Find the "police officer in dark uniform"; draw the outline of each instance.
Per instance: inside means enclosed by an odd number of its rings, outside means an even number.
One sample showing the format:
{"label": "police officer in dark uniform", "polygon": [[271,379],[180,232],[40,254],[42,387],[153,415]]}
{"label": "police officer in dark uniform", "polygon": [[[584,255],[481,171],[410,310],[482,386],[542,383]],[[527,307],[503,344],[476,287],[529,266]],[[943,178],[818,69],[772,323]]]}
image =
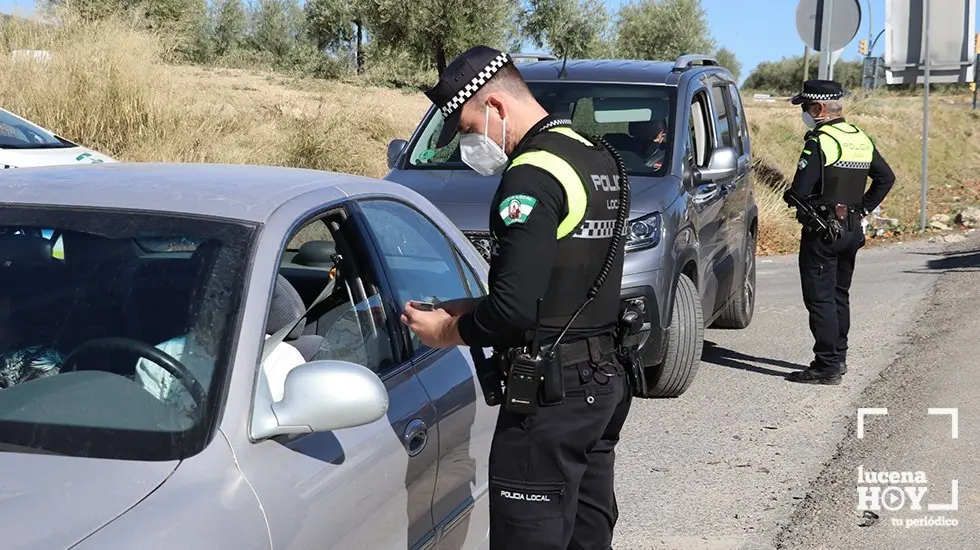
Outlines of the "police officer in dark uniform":
{"label": "police officer in dark uniform", "polygon": [[618,514],[614,493],[614,451],[632,399],[614,336],[620,316],[620,290],[624,256],[621,241],[629,204],[628,183],[617,152],[574,131],[569,120],[549,115],[531,94],[508,54],[478,45],[451,62],[427,95],[446,119],[436,147],[444,147],[459,131],[462,160],[482,175],[502,175],[490,208],[489,221],[493,244],[487,297],[480,299],[457,299],[441,303],[434,311],[423,311],[406,303],[402,319],[424,344],[434,347],[465,346],[494,349],[496,372],[505,385],[490,455],[490,549],[526,550],[609,549]]}
{"label": "police officer in dark uniform", "polygon": [[[857,251],[866,243],[861,220],[881,203],[895,182],[894,174],[869,137],[853,124],[844,120],[841,100],[844,94],[838,82],[826,80],[807,80],[801,92],[790,100],[801,107],[803,121],[809,128],[791,187],[783,195],[788,205],[797,207],[797,218],[803,225],[799,255],[799,265],[804,302],[809,314],[809,326],[815,340],[813,350],[815,358],[807,369],[790,374],[788,379],[794,382],[837,385],[847,370],[846,360],[850,322],[849,293]],[[869,176],[873,182],[865,191]]]}

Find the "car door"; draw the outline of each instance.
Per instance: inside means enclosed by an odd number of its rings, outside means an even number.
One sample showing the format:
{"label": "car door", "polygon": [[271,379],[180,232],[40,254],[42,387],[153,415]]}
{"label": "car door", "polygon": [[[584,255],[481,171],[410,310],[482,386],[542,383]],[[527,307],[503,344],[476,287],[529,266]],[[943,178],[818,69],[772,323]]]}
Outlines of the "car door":
{"label": "car door", "polygon": [[[730,194],[729,200],[733,203],[733,211],[738,213],[738,220],[734,226],[739,233],[739,239],[737,243],[737,249],[740,255],[744,253],[744,248],[749,229],[747,215],[750,204],[752,182],[750,178],[751,152],[751,145],[746,118],[738,89],[733,81],[727,84],[728,90],[729,110],[732,114],[733,132],[733,141],[738,157],[735,191]],[[739,257],[740,262],[745,258]]]}
{"label": "car door", "polygon": [[[697,287],[702,290],[702,310],[706,312],[714,311],[714,303],[719,290],[717,277],[719,260],[722,250],[723,194],[721,186],[715,182],[699,182],[691,179],[689,183],[692,189],[692,202],[700,252],[699,262],[700,278]],[[686,155],[694,169],[707,167],[714,142],[712,135],[714,131],[711,122],[711,110],[705,88],[694,91],[690,102],[687,152]]]}
{"label": "car door", "polygon": [[[439,469],[432,501],[433,520],[440,537],[436,547],[456,550],[479,547],[484,542],[488,528],[487,477],[490,442],[497,412],[487,406],[477,385],[473,358],[470,347],[462,346],[435,350],[424,345],[406,328],[404,338],[409,348],[416,373],[434,405],[439,437]],[[386,199],[359,200],[359,205],[366,223],[371,228],[386,271],[386,278],[400,305],[411,300],[440,301],[486,294],[479,277],[446,235],[430,218],[408,204]]]}
{"label": "car door", "polygon": [[[724,306],[732,291],[736,269],[740,264],[736,255],[740,248],[741,235],[737,228],[739,219],[741,215],[737,188],[740,177],[737,172],[733,177],[717,181],[721,197],[721,203],[718,242],[719,251],[715,271],[718,282],[718,291],[711,308],[704,311],[714,313]],[[732,121],[730,99],[727,82],[713,76],[710,80],[711,102],[711,115],[715,129],[713,137],[715,147],[735,147],[733,136],[736,130],[735,125]]]}
{"label": "car door", "polygon": [[[390,399],[387,416],[367,425],[329,432],[276,437],[253,444],[238,459],[266,513],[275,549],[335,548],[373,550],[400,550],[423,547],[435,538],[430,510],[438,463],[438,437],[434,408],[400,342],[401,335],[395,305],[382,282],[372,241],[352,218],[348,203],[344,208],[347,217],[330,222],[319,231],[306,231],[307,225],[323,222],[316,219],[306,222],[296,233],[329,234],[342,258],[338,300],[324,300],[329,311],[317,313],[317,318],[331,320],[328,327],[317,326],[317,333],[324,338],[316,353],[315,360],[340,360],[360,364],[374,371],[384,383]],[[322,287],[326,285],[330,266],[323,266]]]}

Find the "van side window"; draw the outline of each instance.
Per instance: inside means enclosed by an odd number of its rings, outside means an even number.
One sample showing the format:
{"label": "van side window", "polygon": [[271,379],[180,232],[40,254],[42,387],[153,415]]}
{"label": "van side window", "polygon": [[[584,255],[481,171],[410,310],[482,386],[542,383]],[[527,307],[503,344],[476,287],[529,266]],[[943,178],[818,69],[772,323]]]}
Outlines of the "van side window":
{"label": "van side window", "polygon": [[735,125],[733,130],[734,134],[734,143],[739,155],[743,155],[748,147],[747,140],[747,128],[740,96],[737,87],[732,83],[728,84],[733,120]]}
{"label": "van side window", "polygon": [[700,167],[706,166],[708,157],[709,143],[708,135],[709,127],[707,115],[707,99],[703,91],[699,91],[694,97],[691,106],[690,125],[690,135],[692,136],[694,148],[693,148],[695,164]]}
{"label": "van side window", "polygon": [[728,114],[728,104],[726,100],[726,86],[723,84],[720,85],[716,84],[711,87],[712,97],[714,109],[717,116],[717,125],[716,136],[720,146],[733,146],[732,136],[730,126],[730,118]]}

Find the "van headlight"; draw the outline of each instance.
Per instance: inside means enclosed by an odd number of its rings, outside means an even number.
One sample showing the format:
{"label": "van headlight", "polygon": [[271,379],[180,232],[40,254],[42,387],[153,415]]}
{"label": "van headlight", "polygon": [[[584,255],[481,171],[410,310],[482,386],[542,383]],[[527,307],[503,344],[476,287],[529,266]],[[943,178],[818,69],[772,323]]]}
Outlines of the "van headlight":
{"label": "van headlight", "polygon": [[662,217],[660,212],[655,212],[630,221],[627,226],[626,242],[624,250],[628,252],[646,249],[654,247],[661,241],[662,235]]}

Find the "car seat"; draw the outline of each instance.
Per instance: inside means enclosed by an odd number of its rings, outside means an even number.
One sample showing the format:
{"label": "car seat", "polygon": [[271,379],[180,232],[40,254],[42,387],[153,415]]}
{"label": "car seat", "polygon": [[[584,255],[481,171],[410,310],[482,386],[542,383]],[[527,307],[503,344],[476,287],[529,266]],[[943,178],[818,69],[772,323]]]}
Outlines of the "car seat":
{"label": "car seat", "polygon": [[306,320],[301,318],[305,315],[306,309],[300,294],[284,276],[278,273],[267,318],[266,333],[270,335],[293,323],[299,319],[299,323],[286,335],[285,342],[297,348],[306,361],[312,361],[324,343],[324,337],[314,334],[304,334]]}

